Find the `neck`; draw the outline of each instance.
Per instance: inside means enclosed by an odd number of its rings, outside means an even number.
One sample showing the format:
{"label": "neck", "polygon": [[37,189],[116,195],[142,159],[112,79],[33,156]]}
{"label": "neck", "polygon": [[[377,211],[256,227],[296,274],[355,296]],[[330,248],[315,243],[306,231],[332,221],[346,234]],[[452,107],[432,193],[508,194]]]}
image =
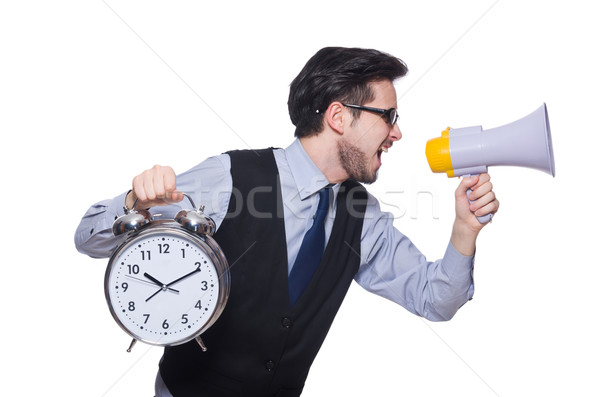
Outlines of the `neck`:
{"label": "neck", "polygon": [[338,153],[337,141],[334,139],[329,139],[329,135],[326,131],[322,131],[317,135],[300,138],[300,142],[308,155],[326,177],[330,183],[340,183],[348,179],[348,175],[341,164]]}

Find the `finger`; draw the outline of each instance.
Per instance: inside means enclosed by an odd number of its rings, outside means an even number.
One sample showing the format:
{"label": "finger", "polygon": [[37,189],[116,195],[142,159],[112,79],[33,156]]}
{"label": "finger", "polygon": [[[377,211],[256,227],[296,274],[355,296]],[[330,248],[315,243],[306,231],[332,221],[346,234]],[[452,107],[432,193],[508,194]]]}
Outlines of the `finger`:
{"label": "finger", "polygon": [[147,170],[142,174],[143,176],[143,188],[146,196],[146,200],[143,201],[151,201],[155,199],[156,199],[156,194],[154,186],[154,176],[152,170]]}
{"label": "finger", "polygon": [[176,189],[176,176],[174,172],[171,167],[164,167],[162,178],[162,183],[164,187],[165,191],[165,197],[172,198],[172,194]]}
{"label": "finger", "polygon": [[490,176],[486,171],[485,173],[481,173],[479,176],[479,180],[477,185],[476,187],[480,186],[489,181],[490,181],[491,177]]}
{"label": "finger", "polygon": [[184,197],[183,193],[179,191],[176,190],[172,192],[170,196],[170,202],[175,203],[182,201]]}
{"label": "finger", "polygon": [[477,200],[487,194],[493,191],[493,186],[491,182],[487,180],[487,182],[472,189],[472,191],[469,196],[469,199],[473,201],[473,200]]}
{"label": "finger", "polygon": [[162,199],[165,197],[164,172],[161,166],[155,165],[152,169],[152,187],[154,191],[155,197],[152,199]]}
{"label": "finger", "polygon": [[167,166],[168,167],[164,167],[163,178],[162,182],[165,190],[164,199],[165,203],[169,204],[178,202],[182,201],[184,197],[183,193],[179,192],[176,187],[176,175],[172,168]]}
{"label": "finger", "polygon": [[468,189],[472,189],[474,185],[478,182],[479,178],[478,176],[474,175],[475,176],[466,177],[462,178],[462,179],[457,188],[455,192],[457,197],[462,196],[464,197],[466,194]]}
{"label": "finger", "polygon": [[490,213],[494,214],[498,211],[499,207],[499,201],[497,200],[493,200],[493,201],[483,206],[473,213],[477,216],[482,216],[486,215]]}
{"label": "finger", "polygon": [[474,211],[490,203],[496,199],[495,194],[493,191],[489,191],[491,192],[488,192],[482,196],[471,202],[470,208]]}
{"label": "finger", "polygon": [[144,179],[143,174],[140,174],[135,177],[132,182],[132,189],[135,196],[138,200],[143,202],[147,200],[147,196],[144,187]]}
{"label": "finger", "polygon": [[485,173],[483,173],[478,175],[478,179],[476,183],[474,183],[471,187],[472,190],[476,190],[477,189],[486,183],[490,180],[490,178],[489,174]]}

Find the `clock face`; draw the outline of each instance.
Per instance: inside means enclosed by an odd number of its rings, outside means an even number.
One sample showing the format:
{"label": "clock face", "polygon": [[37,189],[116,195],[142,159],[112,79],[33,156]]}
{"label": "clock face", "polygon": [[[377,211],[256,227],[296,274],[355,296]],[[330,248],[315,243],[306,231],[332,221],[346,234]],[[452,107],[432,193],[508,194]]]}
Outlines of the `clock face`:
{"label": "clock face", "polygon": [[198,335],[205,325],[210,325],[215,313],[219,314],[224,303],[220,302],[220,278],[219,266],[214,264],[218,259],[201,239],[179,230],[162,228],[141,233],[118,249],[110,260],[105,281],[105,291],[113,316],[122,327],[136,339],[155,345],[176,345],[187,341]]}

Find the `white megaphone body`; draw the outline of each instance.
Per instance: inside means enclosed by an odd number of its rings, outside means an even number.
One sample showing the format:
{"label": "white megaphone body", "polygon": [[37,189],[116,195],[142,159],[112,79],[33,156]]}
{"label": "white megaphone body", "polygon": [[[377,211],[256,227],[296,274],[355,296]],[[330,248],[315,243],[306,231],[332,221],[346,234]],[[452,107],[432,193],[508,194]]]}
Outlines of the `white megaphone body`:
{"label": "white megaphone body", "polygon": [[[467,176],[487,172],[488,166],[513,166],[533,168],[555,176],[555,168],[550,129],[546,105],[542,106],[530,114],[516,121],[493,129],[485,130],[480,126],[453,129],[449,128],[442,132],[442,136],[428,141],[426,147],[426,155],[432,172],[446,172],[449,177]],[[492,214],[477,218],[482,224],[491,220]]]}

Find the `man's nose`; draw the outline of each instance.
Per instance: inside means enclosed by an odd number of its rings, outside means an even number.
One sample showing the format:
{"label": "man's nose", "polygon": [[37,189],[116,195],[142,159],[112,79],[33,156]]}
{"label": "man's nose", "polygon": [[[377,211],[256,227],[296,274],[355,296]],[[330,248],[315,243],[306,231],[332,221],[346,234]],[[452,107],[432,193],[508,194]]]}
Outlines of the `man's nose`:
{"label": "man's nose", "polygon": [[390,131],[389,136],[392,141],[397,141],[401,139],[402,138],[402,134],[400,129],[397,123],[396,122]]}

